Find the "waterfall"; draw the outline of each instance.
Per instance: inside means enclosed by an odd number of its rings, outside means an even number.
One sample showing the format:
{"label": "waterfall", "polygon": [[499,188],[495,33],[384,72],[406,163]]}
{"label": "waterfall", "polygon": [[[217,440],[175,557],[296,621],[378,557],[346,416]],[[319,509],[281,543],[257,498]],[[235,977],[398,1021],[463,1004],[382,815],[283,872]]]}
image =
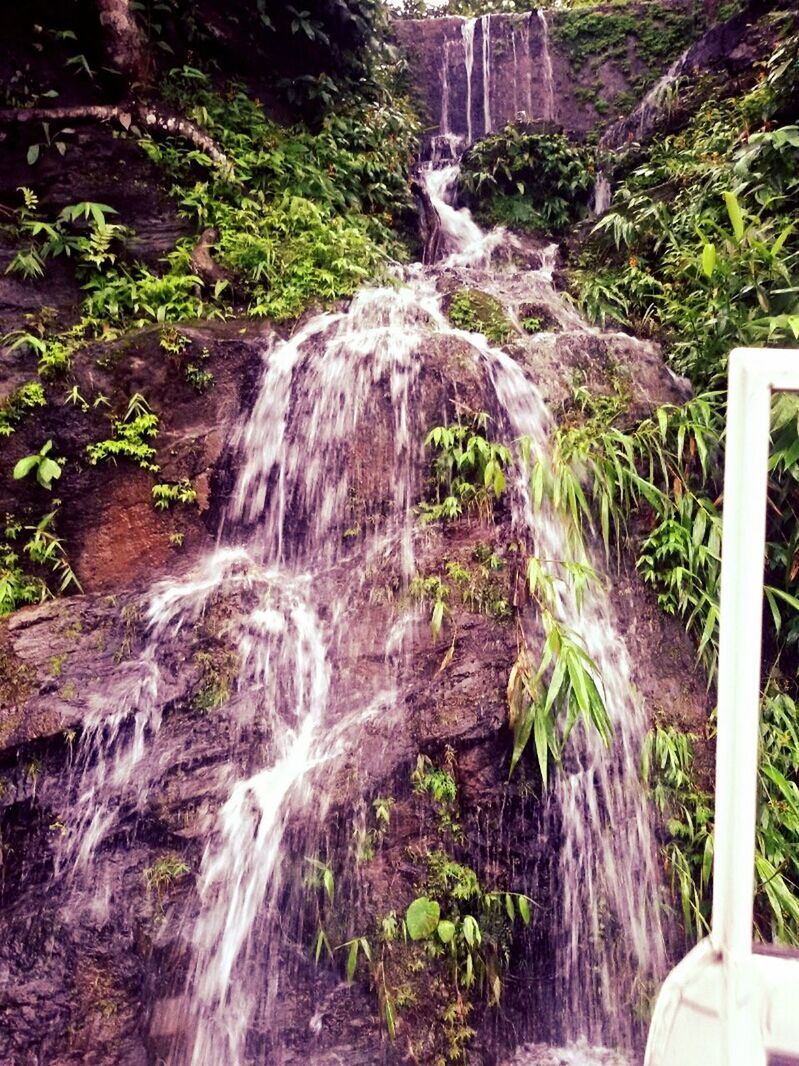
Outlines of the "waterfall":
{"label": "waterfall", "polygon": [[[488,382],[496,433],[510,443],[525,438],[546,451],[554,419],[522,365],[478,335],[454,328],[447,318],[438,284],[442,275],[457,276],[460,284],[489,289],[504,276],[490,267],[497,255],[512,263],[515,239],[500,229],[484,233],[469,214],[451,204],[459,170],[455,165],[422,174],[428,195],[439,216],[446,259],[434,267],[406,267],[392,285],[363,288],[345,310],[310,316],[291,337],[265,344],[258,397],[230,443],[237,474],[226,506],[219,546],[180,577],[155,583],[146,602],[142,650],[120,666],[108,695],[90,708],[69,784],[74,812],[60,848],[57,870],[69,881],[74,922],[87,917],[100,931],[114,916],[113,868],[104,852],[127,815],[143,811],[166,769],[186,758],[164,725],[164,707],[175,698],[183,636],[215,618],[233,651],[229,672],[227,758],[208,783],[212,799],[202,817],[204,847],[194,894],[182,916],[164,930],[179,946],[181,984],[168,1001],[172,1066],[242,1066],[254,1060],[279,1064],[285,1052],[279,1014],[303,955],[302,888],[296,865],[315,854],[336,795],[337,769],[376,757],[365,737],[401,734],[409,635],[419,622],[418,610],[406,607],[368,627],[374,668],[365,679],[348,674],[371,573],[388,558],[402,587],[416,571],[415,503],[422,495],[424,421],[417,397],[425,347],[435,335],[463,345]],[[633,1026],[615,1000],[638,980],[657,979],[666,965],[659,913],[660,887],[647,803],[637,778],[638,751],[646,722],[630,680],[630,661],[603,591],[587,595],[581,607],[566,589],[557,600],[558,617],[579,635],[600,672],[615,733],[611,751],[578,725],[572,733],[565,769],[556,775],[546,800],[546,840],[528,846],[559,849],[557,885],[526,884],[530,896],[552,900],[562,1039],[630,1045]],[[568,559],[567,531],[554,511],[534,508],[519,446],[509,492],[514,538],[546,559]],[[523,275],[524,300],[535,298],[561,330],[586,333],[589,329],[553,288],[555,245],[541,250],[539,266]],[[384,473],[381,504],[353,531],[354,454],[369,462],[376,453]],[[470,77],[474,20],[462,28],[467,71]],[[546,331],[525,342],[550,351],[558,335]],[[534,641],[536,620],[528,610],[521,623]]]}
{"label": "waterfall", "polygon": [[512,24],[511,31],[511,35],[513,62],[513,89],[514,111],[514,118],[519,118],[519,100],[518,91],[519,75],[518,58],[516,34],[516,27]]}
{"label": "waterfall", "polygon": [[539,8],[536,12],[537,19],[540,25],[541,35],[541,54],[543,78],[544,105],[542,118],[547,121],[554,121],[556,112],[553,69],[549,37],[549,29],[544,9]]}
{"label": "waterfall", "polygon": [[597,174],[593,192],[591,209],[594,215],[598,216],[603,214],[609,209],[612,199],[613,191],[610,181],[604,172],[601,169]]}
{"label": "waterfall", "polygon": [[527,116],[528,120],[532,119],[534,115],[533,102],[533,73],[536,67],[533,57],[532,32],[533,20],[537,13],[531,10],[527,18],[527,67],[528,71],[527,86]]}
{"label": "waterfall", "polygon": [[442,66],[441,79],[442,80],[440,134],[446,137],[450,132],[449,99],[450,95],[449,80],[450,42],[445,41],[442,53]]}
{"label": "waterfall", "polygon": [[[648,801],[638,780],[640,747],[648,726],[640,699],[634,693],[629,655],[615,625],[604,591],[589,592],[581,601],[566,588],[558,595],[558,616],[579,637],[598,669],[614,731],[613,751],[609,753],[595,733],[578,728],[572,736],[566,770],[557,775],[550,798],[552,840],[562,837],[558,880],[561,896],[558,928],[560,1001],[565,1004],[564,1029],[568,1038],[610,1039],[622,1045],[632,1040],[633,1022],[618,1002],[619,987],[630,987],[636,976],[657,981],[667,969],[665,938],[660,917],[660,880]],[[526,439],[544,451],[554,423],[539,393],[514,359],[480,339],[471,342],[485,362],[510,439]],[[565,560],[572,558],[563,521],[551,511],[533,508],[528,481],[520,464],[513,495],[514,523],[521,536],[531,538],[540,559]],[[545,256],[537,284],[548,290],[551,309],[560,301],[552,286],[552,261]],[[442,229],[453,227],[436,188],[430,194],[442,217]],[[609,927],[615,925],[622,933],[614,938]]]}
{"label": "waterfall", "polygon": [[477,18],[464,19],[461,29],[464,55],[464,62],[466,77],[466,115],[467,145],[471,145],[473,141],[472,132],[472,83],[474,60],[474,38]]}
{"label": "waterfall", "polygon": [[491,14],[481,16],[482,42],[483,79],[483,103],[484,125],[484,135],[488,136],[492,130],[491,105]]}

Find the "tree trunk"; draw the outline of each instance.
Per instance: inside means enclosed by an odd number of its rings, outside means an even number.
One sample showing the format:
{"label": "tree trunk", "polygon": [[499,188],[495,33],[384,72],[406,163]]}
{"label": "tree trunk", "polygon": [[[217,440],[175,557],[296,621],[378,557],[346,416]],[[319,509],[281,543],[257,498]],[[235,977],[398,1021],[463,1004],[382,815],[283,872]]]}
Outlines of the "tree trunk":
{"label": "tree trunk", "polygon": [[129,0],[96,0],[97,6],[108,62],[125,77],[128,91],[134,83],[146,84],[151,76],[152,70],[144,37],[135,19]]}

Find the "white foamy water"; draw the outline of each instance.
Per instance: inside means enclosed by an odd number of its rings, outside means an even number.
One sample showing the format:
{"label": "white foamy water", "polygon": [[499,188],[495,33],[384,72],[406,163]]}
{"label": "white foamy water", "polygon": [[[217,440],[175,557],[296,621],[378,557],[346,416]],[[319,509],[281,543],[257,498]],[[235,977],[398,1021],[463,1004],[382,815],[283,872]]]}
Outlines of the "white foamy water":
{"label": "white foamy water", "polygon": [[514,1054],[503,1062],[503,1066],[631,1066],[630,1060],[619,1053],[605,1048],[589,1047],[584,1041],[559,1048],[553,1048],[542,1045],[530,1045],[517,1049]]}

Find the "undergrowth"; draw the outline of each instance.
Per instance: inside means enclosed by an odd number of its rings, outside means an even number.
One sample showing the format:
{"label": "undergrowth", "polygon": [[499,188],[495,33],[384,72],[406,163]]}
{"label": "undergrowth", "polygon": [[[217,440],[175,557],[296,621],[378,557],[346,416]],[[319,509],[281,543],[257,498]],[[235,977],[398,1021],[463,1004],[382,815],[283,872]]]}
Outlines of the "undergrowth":
{"label": "undergrowth", "polygon": [[[632,544],[642,576],[655,589],[661,607],[680,618],[692,634],[712,683],[717,660],[727,356],[736,345],[796,347],[799,336],[799,130],[796,120],[799,97],[799,37],[794,16],[783,16],[784,36],[753,89],[741,96],[707,100],[682,130],[657,139],[616,191],[610,211],[600,220],[584,248],[573,282],[581,307],[597,322],[612,321],[663,340],[670,365],[691,381],[700,394],[681,406],[664,406],[635,427],[624,429],[613,423],[565,426],[556,434],[553,457],[532,457],[532,479],[536,498],[549,497],[568,519],[576,540],[596,532],[609,552],[622,544]],[[762,939],[799,943],[799,765],[796,760],[799,725],[799,501],[797,471],[799,452],[799,399],[790,393],[774,397],[769,468],[765,576],[760,792],[756,863],[756,928]],[[658,802],[668,814],[665,856],[690,936],[707,930],[713,839],[712,801],[692,762],[697,738],[662,726],[655,731],[646,752],[646,770]]]}
{"label": "undergrowth", "polygon": [[7,269],[24,277],[42,277],[51,258],[70,257],[86,294],[79,323],[55,335],[41,320],[4,338],[11,348],[25,345],[37,353],[42,375],[64,374],[75,355],[93,338],[110,339],[125,330],[150,324],[227,316],[234,311],[279,320],[294,318],[310,305],[325,305],[352,294],[363,281],[377,275],[390,260],[406,256],[400,233],[411,205],[407,175],[419,124],[403,98],[384,90],[376,100],[342,102],[313,131],[303,126],[284,127],[267,118],[260,103],[236,85],[219,92],[203,72],[186,67],[172,71],[162,85],[163,98],[211,134],[230,161],[224,168],[183,140],[140,137],[140,146],[160,168],[181,213],[204,238],[216,269],[215,277],[202,276],[194,255],[197,235],[180,239],[156,270],[130,257],[133,233],[112,220],[116,212],[106,205],[89,202],[65,206],[55,218],[45,216],[34,191],[25,188],[16,218],[3,227],[19,249]]}
{"label": "undergrowth", "polygon": [[593,183],[593,162],[586,148],[570,144],[565,135],[532,132],[522,123],[509,123],[501,130],[474,145],[464,156],[460,177],[460,187],[465,199],[483,221],[533,232],[542,231],[549,233],[561,231],[585,213]]}

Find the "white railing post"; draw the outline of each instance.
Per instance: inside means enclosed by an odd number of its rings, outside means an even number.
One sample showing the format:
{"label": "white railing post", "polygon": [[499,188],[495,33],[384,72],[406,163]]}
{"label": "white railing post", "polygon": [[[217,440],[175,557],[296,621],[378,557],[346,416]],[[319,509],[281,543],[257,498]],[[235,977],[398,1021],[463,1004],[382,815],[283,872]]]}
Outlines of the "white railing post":
{"label": "white railing post", "polygon": [[766,498],[770,421],[770,383],[764,379],[762,356],[771,354],[738,349],[730,354],[723,516],[718,694],[718,713],[712,939],[715,948],[732,961],[751,955],[757,788]]}

